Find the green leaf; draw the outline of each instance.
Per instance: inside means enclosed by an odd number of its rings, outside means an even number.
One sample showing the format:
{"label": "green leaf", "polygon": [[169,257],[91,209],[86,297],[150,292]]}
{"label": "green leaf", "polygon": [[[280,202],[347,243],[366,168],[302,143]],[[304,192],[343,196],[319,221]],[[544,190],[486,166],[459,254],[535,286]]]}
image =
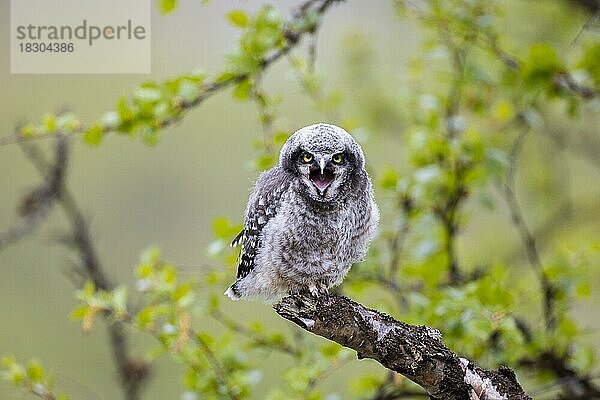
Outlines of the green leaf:
{"label": "green leaf", "polygon": [[45,374],[45,372],[43,368],[39,362],[35,360],[31,360],[27,365],[27,376],[31,381],[35,383],[39,383],[43,382]]}
{"label": "green leaf", "polygon": [[70,314],[70,318],[76,320],[80,320],[84,318],[87,315],[89,311],[89,306],[87,305],[82,305],[72,310]]}
{"label": "green leaf", "polygon": [[253,85],[252,81],[249,79],[245,79],[236,86],[234,90],[234,97],[240,100],[246,100],[249,98]]}
{"label": "green leaf", "polygon": [[373,375],[367,374],[356,379],[351,382],[351,388],[352,392],[364,397],[378,389],[382,383],[382,377]]}
{"label": "green leaf", "polygon": [[177,1],[179,0],[160,0],[159,4],[161,12],[164,14],[168,14],[175,10],[177,6]]}
{"label": "green leaf", "polygon": [[104,133],[103,129],[101,125],[96,123],[86,130],[83,137],[84,141],[88,144],[92,145],[96,145],[100,144],[103,138],[103,133]]}
{"label": "green leaf", "polygon": [[88,280],[85,284],[82,291],[85,297],[92,297],[95,293],[96,291],[94,282],[90,280]]}
{"label": "green leaf", "polygon": [[163,283],[167,285],[170,289],[170,290],[174,289],[174,286],[177,281],[177,275],[176,268],[170,265],[164,265],[161,270],[161,276]]}
{"label": "green leaf", "polygon": [[56,131],[57,129],[56,116],[51,113],[46,113],[43,118],[44,122],[44,130],[48,133],[52,133]]}
{"label": "green leaf", "polygon": [[600,86],[600,42],[596,41],[585,46],[584,51],[581,58],[578,63],[578,67],[583,68],[587,71],[592,79],[596,86]]}
{"label": "green leaf", "polygon": [[233,10],[227,14],[227,18],[232,25],[242,28],[245,28],[249,26],[249,24],[250,20],[248,16],[244,11],[240,10]]}
{"label": "green leaf", "polygon": [[15,385],[19,385],[23,383],[25,379],[25,371],[22,365],[17,363],[13,355],[9,355],[2,358],[2,370],[7,370],[3,372],[0,376],[10,381]]}
{"label": "green leaf", "polygon": [[220,296],[215,295],[211,295],[209,299],[209,309],[213,310],[217,310],[219,308],[220,302]]}
{"label": "green leaf", "polygon": [[283,22],[283,18],[279,10],[271,5],[268,5],[263,7],[257,15],[257,19],[256,24],[258,29],[271,29],[278,30]]}
{"label": "green leaf", "polygon": [[226,56],[226,58],[232,70],[230,73],[225,73],[218,77],[219,81],[227,81],[233,77],[237,74],[252,74],[257,72],[260,68],[261,62],[259,58],[247,53],[238,50]]}
{"label": "green leaf", "polygon": [[555,50],[548,44],[544,43],[536,43],[530,47],[529,54],[529,59],[542,68],[547,69],[555,69],[559,64],[559,60]]}
{"label": "green leaf", "polygon": [[191,285],[192,284],[186,283],[181,285],[177,288],[173,294],[173,300],[177,302],[180,307],[187,307],[191,305],[194,298],[194,296]]}
{"label": "green leaf", "polygon": [[16,361],[13,355],[6,355],[8,356],[3,356],[1,360],[2,367],[5,369],[11,369],[16,363]]}
{"label": "green leaf", "polygon": [[119,120],[120,120],[122,125],[125,123],[129,122],[133,119],[134,115],[133,111],[128,103],[127,99],[123,98],[119,99],[118,103],[117,104],[117,109]]}
{"label": "green leaf", "polygon": [[226,71],[217,76],[216,80],[215,81],[216,83],[220,83],[227,82],[235,78],[236,78],[236,74],[234,72],[230,71]]}
{"label": "green leaf", "polygon": [[559,58],[557,53],[548,43],[538,43],[532,45],[529,50],[528,58],[523,63],[520,73],[523,80],[526,85],[532,88],[542,88],[548,90],[551,94],[555,89],[553,78],[556,73],[560,72],[562,63]]}
{"label": "green leaf", "polygon": [[255,161],[255,166],[257,170],[261,171],[266,170],[270,168],[276,163],[277,159],[277,157],[273,154],[261,154]]}
{"label": "green leaf", "polygon": [[591,287],[589,282],[582,282],[577,286],[576,291],[577,296],[581,298],[586,298],[590,296],[591,294]]}
{"label": "green leaf", "polygon": [[321,349],[321,353],[323,356],[332,358],[338,355],[341,350],[342,350],[342,346],[334,342],[333,342],[323,346]]}
{"label": "green leaf", "polygon": [[232,239],[231,234],[231,224],[228,218],[223,216],[213,219],[213,231],[216,237],[222,239],[228,240]]}
{"label": "green leaf", "polygon": [[501,122],[505,122],[510,120],[514,117],[515,113],[514,107],[513,103],[505,99],[501,99],[497,101],[492,105],[491,113],[494,118]]}
{"label": "green leaf", "polygon": [[386,167],[380,174],[379,183],[382,188],[389,190],[393,190],[397,188],[399,177],[398,172],[394,169],[390,167]]}
{"label": "green leaf", "polygon": [[577,325],[574,321],[569,318],[563,318],[560,322],[558,327],[562,335],[566,338],[574,338],[577,334],[579,330],[578,326]]}
{"label": "green leaf", "polygon": [[593,367],[596,356],[593,347],[588,345],[581,345],[576,347],[573,356],[573,363],[579,372],[585,375],[585,374],[589,374]]}
{"label": "green leaf", "polygon": [[137,324],[142,328],[146,328],[152,326],[154,323],[155,312],[153,307],[146,307],[137,314],[136,319]]}
{"label": "green leaf", "polygon": [[18,385],[24,383],[25,379],[25,372],[22,366],[18,364],[13,368],[10,371],[10,372],[9,376],[12,383]]}
{"label": "green leaf", "polygon": [[39,134],[39,130],[36,126],[31,123],[29,123],[24,126],[20,128],[20,132],[21,136],[29,138],[37,136]]}

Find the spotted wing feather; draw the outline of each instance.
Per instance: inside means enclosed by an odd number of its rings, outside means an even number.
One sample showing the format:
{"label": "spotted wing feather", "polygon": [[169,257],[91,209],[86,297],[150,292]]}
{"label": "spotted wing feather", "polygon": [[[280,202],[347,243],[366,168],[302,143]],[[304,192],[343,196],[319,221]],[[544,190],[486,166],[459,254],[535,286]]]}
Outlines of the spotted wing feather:
{"label": "spotted wing feather", "polygon": [[241,279],[248,275],[254,268],[254,261],[257,254],[261,247],[261,233],[264,227],[277,213],[279,209],[282,197],[289,186],[289,180],[285,179],[285,175],[284,171],[276,167],[260,175],[249,201],[245,219],[244,228],[236,237],[232,242],[232,246],[242,245],[238,261],[237,279]]}

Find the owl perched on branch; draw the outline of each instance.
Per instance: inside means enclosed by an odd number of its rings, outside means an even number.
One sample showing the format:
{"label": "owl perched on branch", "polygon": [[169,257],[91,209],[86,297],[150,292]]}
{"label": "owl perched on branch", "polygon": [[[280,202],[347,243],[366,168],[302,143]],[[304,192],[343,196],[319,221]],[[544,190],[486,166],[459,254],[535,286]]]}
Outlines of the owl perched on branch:
{"label": "owl perched on branch", "polygon": [[326,293],[329,288],[341,283],[353,263],[363,260],[379,221],[379,211],[374,199],[371,183],[365,167],[365,159],[360,145],[342,128],[327,124],[317,124],[298,129],[287,141],[281,150],[278,165],[260,175],[250,196],[246,211],[244,227],[231,246],[241,245],[237,275],[237,279],[224,294],[235,300],[258,297],[273,300],[288,294],[307,292],[317,295]]}

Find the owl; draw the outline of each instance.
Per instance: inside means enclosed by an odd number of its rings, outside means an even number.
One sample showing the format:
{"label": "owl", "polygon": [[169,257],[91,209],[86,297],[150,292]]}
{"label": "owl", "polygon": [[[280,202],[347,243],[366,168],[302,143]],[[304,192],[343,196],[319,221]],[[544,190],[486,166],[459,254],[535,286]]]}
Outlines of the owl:
{"label": "owl", "polygon": [[365,157],[359,144],[343,129],[334,125],[321,123],[302,128],[294,133],[281,148],[278,165],[260,175],[251,194],[246,208],[244,228],[232,242],[232,246],[242,245],[238,261],[237,279],[224,294],[235,300],[246,298],[262,298],[267,301],[273,301],[288,294],[309,293],[316,295],[326,294],[331,287],[340,284],[353,264],[363,259],[379,221],[379,211],[374,199],[372,186],[365,167]]}

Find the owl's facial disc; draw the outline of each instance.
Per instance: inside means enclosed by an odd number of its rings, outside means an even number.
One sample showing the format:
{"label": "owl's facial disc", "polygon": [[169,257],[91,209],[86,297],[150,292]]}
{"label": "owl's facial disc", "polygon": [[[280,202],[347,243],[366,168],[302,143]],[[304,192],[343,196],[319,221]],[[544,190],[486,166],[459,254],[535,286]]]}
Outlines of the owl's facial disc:
{"label": "owl's facial disc", "polygon": [[296,160],[297,170],[306,189],[305,193],[314,200],[324,203],[328,203],[339,197],[339,190],[348,172],[346,155],[343,150],[337,152],[333,150],[326,149],[325,151],[303,151],[297,156]]}

